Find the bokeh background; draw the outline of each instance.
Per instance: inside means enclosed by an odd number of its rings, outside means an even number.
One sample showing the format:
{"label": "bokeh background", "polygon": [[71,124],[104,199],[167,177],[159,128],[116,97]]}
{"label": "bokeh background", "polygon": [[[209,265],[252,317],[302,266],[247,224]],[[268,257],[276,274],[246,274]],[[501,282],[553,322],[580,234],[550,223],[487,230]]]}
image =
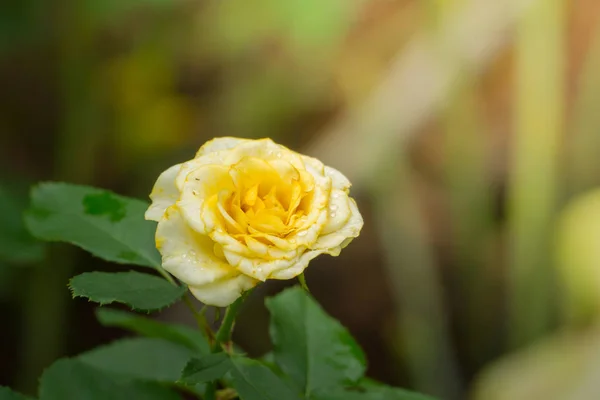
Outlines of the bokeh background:
{"label": "bokeh background", "polygon": [[[103,328],[94,320],[94,304],[68,298],[67,278],[83,271],[118,269],[70,246],[38,244],[25,233],[19,212],[27,207],[27,187],[39,180],[57,180],[98,186],[145,199],[157,175],[170,165],[192,157],[199,145],[216,136],[268,137],[344,171],[354,184],[352,191],[366,220],[362,235],[337,258],[322,256],[306,271],[310,288],[323,307],[351,330],[368,354],[370,377],[452,400],[599,399],[600,391],[600,2],[594,0],[95,0],[7,0],[0,7],[0,382],[33,394],[40,372],[59,356],[72,355],[126,334],[121,330]],[[238,322],[235,338],[250,354],[260,355],[269,349],[264,298],[290,282],[270,282],[254,292]],[[192,323],[185,309],[174,306],[156,318]]]}

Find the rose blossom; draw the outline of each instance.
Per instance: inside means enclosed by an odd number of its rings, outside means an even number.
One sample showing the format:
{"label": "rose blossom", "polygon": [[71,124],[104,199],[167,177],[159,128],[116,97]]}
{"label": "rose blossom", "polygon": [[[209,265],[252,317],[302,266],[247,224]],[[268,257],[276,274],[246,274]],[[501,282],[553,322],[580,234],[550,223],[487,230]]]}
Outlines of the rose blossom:
{"label": "rose blossom", "polygon": [[150,195],[152,203],[146,213],[146,219],[157,221],[156,245],[161,254],[163,268],[188,285],[193,295],[206,304],[218,306],[227,306],[237,299],[243,292],[268,279],[290,279],[302,273],[312,259],[324,252],[335,256],[359,234],[364,222],[354,200],[348,196],[350,183],[343,174],[313,158],[296,153],[268,139],[254,140],[225,137],[211,140],[202,146],[193,160],[169,168],[160,175]]}

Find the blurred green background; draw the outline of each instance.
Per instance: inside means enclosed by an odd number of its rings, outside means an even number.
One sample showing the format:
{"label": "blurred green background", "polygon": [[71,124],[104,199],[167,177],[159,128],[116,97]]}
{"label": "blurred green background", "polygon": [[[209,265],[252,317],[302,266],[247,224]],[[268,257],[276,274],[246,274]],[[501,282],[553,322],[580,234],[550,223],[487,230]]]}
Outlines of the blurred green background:
{"label": "blurred green background", "polygon": [[[352,191],[366,220],[362,235],[337,258],[323,257],[314,261],[307,273],[308,284],[323,307],[351,330],[368,354],[370,377],[452,400],[600,399],[600,3],[595,0],[107,0],[7,0],[0,8],[0,383],[33,394],[40,372],[59,356],[71,355],[125,334],[121,331],[102,328],[94,319],[92,303],[70,299],[66,284],[70,275],[94,269],[118,269],[69,246],[43,246],[27,235],[19,216],[27,206],[27,189],[36,180],[59,180],[109,188],[121,194],[146,198],[159,172],[192,156],[201,144],[215,136],[268,137],[342,170],[354,184]],[[239,320],[235,338],[252,356],[267,352],[267,315],[261,300],[290,282],[269,282],[254,293]],[[159,319],[192,322],[185,309],[175,306],[158,315]]]}

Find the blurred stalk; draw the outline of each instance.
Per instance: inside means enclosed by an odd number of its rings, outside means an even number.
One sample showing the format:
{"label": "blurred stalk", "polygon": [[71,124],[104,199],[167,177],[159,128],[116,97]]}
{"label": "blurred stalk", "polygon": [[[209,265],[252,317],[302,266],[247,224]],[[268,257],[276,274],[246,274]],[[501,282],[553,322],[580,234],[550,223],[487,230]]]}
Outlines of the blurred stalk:
{"label": "blurred stalk", "polygon": [[600,185],[600,170],[598,166],[598,154],[600,154],[600,112],[598,112],[598,104],[600,104],[600,50],[600,23],[597,23],[592,35],[592,42],[588,52],[579,77],[575,102],[573,123],[570,132],[574,133],[570,142],[569,167],[568,171],[569,185],[569,193],[575,194]]}
{"label": "blurred stalk", "polygon": [[556,205],[558,186],[558,149],[564,122],[564,77],[565,5],[563,0],[536,1],[517,23],[516,60],[516,123],[513,141],[511,175],[508,201],[510,229],[509,302],[509,335],[510,345],[515,347],[527,344],[547,332],[553,321],[553,285],[550,250],[552,246],[550,232]]}
{"label": "blurred stalk", "polygon": [[[92,70],[94,64],[91,41],[92,31],[91,25],[80,10],[85,5],[76,0],[62,0],[59,6],[55,6],[55,42],[57,46],[58,62],[58,88],[61,98],[61,111],[62,121],[56,143],[53,175],[55,180],[77,183],[90,183],[93,179],[94,157],[101,135],[101,126],[97,108],[91,95],[93,89]],[[65,355],[65,347],[68,334],[69,296],[67,281],[72,276],[75,265],[74,253],[71,248],[58,245],[52,247],[46,260],[31,271],[27,287],[24,291],[21,362],[17,385],[26,393],[36,393],[39,374],[57,358]]]}
{"label": "blurred stalk", "polygon": [[[306,152],[341,170],[357,187],[368,182],[378,168],[380,159],[390,157],[397,146],[411,139],[421,126],[442,106],[460,71],[480,72],[504,46],[511,37],[513,24],[535,3],[543,0],[468,0],[468,4],[450,20],[445,22],[437,37],[432,38],[429,32],[420,32],[398,52],[387,73],[360,107],[350,110],[326,130],[315,142],[310,144]],[[457,62],[453,64],[447,63],[449,52]],[[440,53],[438,43],[443,42],[446,54]]]}
{"label": "blurred stalk", "polygon": [[392,284],[392,293],[397,313],[396,317],[400,337],[399,344],[401,351],[417,390],[449,400],[462,399],[461,379],[455,355],[451,344],[448,323],[448,314],[444,308],[442,291],[431,248],[428,244],[415,195],[411,188],[408,172],[406,168],[404,154],[400,154],[396,157],[381,161],[379,173],[373,181],[372,187],[376,219],[384,246],[387,270]]}
{"label": "blurred stalk", "polygon": [[[445,179],[449,196],[451,223],[451,236],[455,281],[464,301],[459,307],[466,310],[459,315],[461,332],[466,335],[464,342],[469,344],[467,349],[471,363],[479,364],[484,361],[487,346],[491,336],[490,329],[498,325],[489,320],[489,289],[490,279],[487,273],[484,256],[493,222],[492,197],[487,170],[486,159],[487,154],[485,128],[480,116],[483,111],[479,106],[478,77],[470,75],[463,69],[458,68],[457,78],[440,113],[440,123],[443,134]],[[450,2],[445,0],[429,0],[428,5],[428,13],[437,36],[439,38],[445,21],[449,20],[469,2],[465,0],[458,0]],[[447,64],[454,65],[460,61],[448,51]]]}
{"label": "blurred stalk", "polygon": [[499,325],[492,320],[496,318],[490,311],[492,281],[485,257],[490,241],[493,224],[492,194],[486,162],[485,129],[477,114],[482,110],[478,109],[476,87],[467,77],[452,91],[446,108],[442,111],[441,118],[445,148],[444,169],[449,199],[451,223],[452,265],[456,267],[455,272],[457,285],[455,288],[464,300],[459,306],[462,310],[461,333],[467,335],[463,342],[468,344],[467,350],[471,362],[479,365],[484,361],[489,350],[488,346],[493,338],[493,331]]}

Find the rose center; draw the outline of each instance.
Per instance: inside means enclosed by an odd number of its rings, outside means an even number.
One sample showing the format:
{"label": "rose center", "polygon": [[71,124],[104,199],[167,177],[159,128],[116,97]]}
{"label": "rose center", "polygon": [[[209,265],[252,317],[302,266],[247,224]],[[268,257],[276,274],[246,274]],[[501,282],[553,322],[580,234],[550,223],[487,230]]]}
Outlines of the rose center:
{"label": "rose center", "polygon": [[284,238],[298,230],[306,219],[307,212],[310,208],[313,195],[314,183],[311,175],[298,172],[292,165],[279,163],[276,167],[262,161],[257,161],[253,159],[246,159],[241,161],[232,168],[231,172],[236,188],[233,192],[221,193],[219,197],[219,208],[224,219],[227,231],[238,240],[245,241],[245,237],[249,236],[266,243],[269,235]]}

